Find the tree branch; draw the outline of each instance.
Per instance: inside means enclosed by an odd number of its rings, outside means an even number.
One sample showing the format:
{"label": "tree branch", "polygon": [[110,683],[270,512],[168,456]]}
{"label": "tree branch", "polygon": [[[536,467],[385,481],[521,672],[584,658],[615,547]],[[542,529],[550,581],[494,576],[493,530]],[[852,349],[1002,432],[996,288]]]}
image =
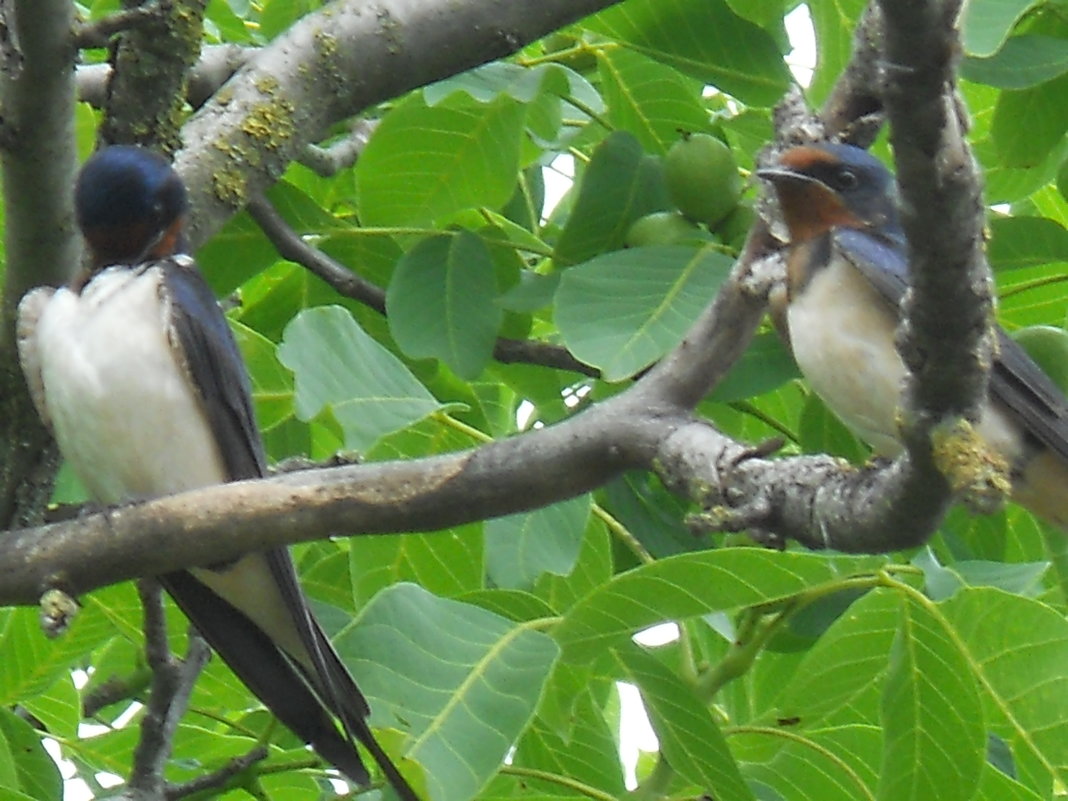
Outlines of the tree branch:
{"label": "tree branch", "polygon": [[[294,231],[268,200],[262,197],[251,200],[247,207],[248,212],[274,246],[281,257],[303,266],[343,296],[356,300],[385,316],[386,312],[385,291],[318,249],[308,245],[298,233]],[[505,363],[526,363],[571,371],[594,377],[600,376],[600,371],[579,361],[564,348],[547,343],[510,339],[499,337],[494,348],[494,358]]]}
{"label": "tree branch", "polygon": [[76,166],[72,107],[74,99],[73,64],[75,52],[70,40],[74,7],[66,0],[6,0],[0,7],[8,34],[0,77],[4,133],[0,155],[5,212],[5,265],[0,317],[0,527],[38,520],[51,491],[51,482],[58,459],[54,446],[33,410],[18,364],[13,339],[16,306],[29,287],[43,284],[58,285],[66,282],[78,264],[81,244],[76,236],[71,192]]}
{"label": "tree branch", "polygon": [[171,153],[181,144],[180,122],[184,103],[187,71],[198,60],[204,15],[208,0],[170,0],[155,5],[121,36],[111,58],[114,66],[108,86],[105,118],[99,132],[100,139],[107,143],[140,144]]}
{"label": "tree branch", "polygon": [[148,27],[164,18],[164,11],[159,0],[152,0],[143,5],[131,8],[126,8],[91,23],[78,25],[74,34],[76,48],[102,48],[107,46],[112,36],[121,32],[141,27]]}
{"label": "tree branch", "polygon": [[260,51],[184,127],[185,149],[177,153],[176,166],[190,191],[192,209],[187,233],[194,248],[202,244],[239,209],[273,183],[309,142],[318,141],[329,125],[404,92],[507,55],[550,32],[608,6],[619,0],[516,0],[503,4],[496,0],[458,0],[448,3],[419,0],[385,0],[370,7],[361,0],[339,0],[299,20],[291,29]]}

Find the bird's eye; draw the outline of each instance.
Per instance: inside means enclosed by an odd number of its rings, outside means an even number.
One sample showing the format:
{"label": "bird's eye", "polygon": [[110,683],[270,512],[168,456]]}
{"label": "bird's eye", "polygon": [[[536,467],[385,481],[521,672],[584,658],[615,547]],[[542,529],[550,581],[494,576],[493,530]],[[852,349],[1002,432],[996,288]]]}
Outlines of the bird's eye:
{"label": "bird's eye", "polygon": [[859,179],[857,175],[852,169],[846,168],[841,168],[835,174],[835,178],[836,188],[841,191],[853,189],[857,186]]}

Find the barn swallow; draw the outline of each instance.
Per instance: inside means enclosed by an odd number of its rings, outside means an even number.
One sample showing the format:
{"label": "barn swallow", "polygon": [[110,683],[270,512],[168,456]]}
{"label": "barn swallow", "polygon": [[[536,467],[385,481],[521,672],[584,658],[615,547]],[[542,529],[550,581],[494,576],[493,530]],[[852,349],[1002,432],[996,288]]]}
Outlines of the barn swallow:
{"label": "barn swallow", "polygon": [[[38,412],[51,429],[64,456],[97,502],[115,504],[265,475],[265,454],[253,411],[249,379],[229,326],[193,259],[186,253],[182,227],[187,204],[185,187],[165,158],[139,147],[113,146],[98,151],[82,168],[75,189],[75,212],[89,252],[90,268],[63,289],[35,289],[19,303],[19,354]],[[288,550],[281,548],[246,555],[232,562],[161,575],[162,584],[216,652],[280,720],[352,781],[366,785],[370,778],[355,745],[357,741],[368,750],[400,797],[408,801],[419,799],[375,739],[367,723],[369,705],[314,617],[301,588]]]}
{"label": "barn swallow", "polygon": [[[894,345],[894,334],[901,315],[901,304],[909,283],[907,244],[899,219],[895,178],[877,159],[858,147],[839,144],[816,144],[790,148],[781,154],[776,165],[757,172],[774,186],[789,234],[787,262],[787,327],[796,362],[809,384],[839,418],[881,456],[894,456],[902,450],[896,417],[906,368]],[[1059,388],[1013,339],[998,327],[987,396],[981,407],[975,430],[991,452],[1003,458],[1012,480],[1012,498],[1052,524],[1068,530],[1068,402]]]}

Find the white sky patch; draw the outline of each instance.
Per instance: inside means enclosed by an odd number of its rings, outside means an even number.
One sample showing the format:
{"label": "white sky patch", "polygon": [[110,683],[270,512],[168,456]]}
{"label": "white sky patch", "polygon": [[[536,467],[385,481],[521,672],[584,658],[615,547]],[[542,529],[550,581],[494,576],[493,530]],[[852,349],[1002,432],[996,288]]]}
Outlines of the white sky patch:
{"label": "white sky patch", "polygon": [[810,85],[817,60],[816,40],[808,5],[801,4],[784,18],[787,35],[793,50],[786,56],[786,62],[798,83],[805,88]]}
{"label": "white sky patch", "polygon": [[659,744],[647,717],[638,689],[634,685],[624,682],[616,682],[622,712],[619,741],[619,751],[624,773],[625,786],[632,791],[637,785],[636,769],[640,751],[655,752],[659,750]]}

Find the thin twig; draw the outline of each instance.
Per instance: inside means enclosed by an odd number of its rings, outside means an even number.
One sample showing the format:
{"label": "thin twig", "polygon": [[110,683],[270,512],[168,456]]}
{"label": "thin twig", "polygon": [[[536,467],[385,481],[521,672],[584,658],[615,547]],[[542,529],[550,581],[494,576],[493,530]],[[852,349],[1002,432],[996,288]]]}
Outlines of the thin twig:
{"label": "thin twig", "polygon": [[[333,258],[306,243],[290,226],[266,198],[261,197],[251,200],[247,206],[249,213],[282,257],[301,265],[328,284],[340,294],[358,301],[382,314],[386,315],[386,294],[383,289],[361,277]],[[494,357],[504,363],[526,363],[574,372],[593,377],[599,377],[600,371],[579,361],[564,348],[544,342],[498,338],[494,348]]]}
{"label": "thin twig", "polygon": [[234,758],[218,769],[181,784],[170,784],[165,788],[164,797],[170,801],[185,798],[207,790],[223,788],[236,776],[243,772],[256,763],[266,758],[268,753],[266,747],[262,745],[258,745],[245,754]]}

